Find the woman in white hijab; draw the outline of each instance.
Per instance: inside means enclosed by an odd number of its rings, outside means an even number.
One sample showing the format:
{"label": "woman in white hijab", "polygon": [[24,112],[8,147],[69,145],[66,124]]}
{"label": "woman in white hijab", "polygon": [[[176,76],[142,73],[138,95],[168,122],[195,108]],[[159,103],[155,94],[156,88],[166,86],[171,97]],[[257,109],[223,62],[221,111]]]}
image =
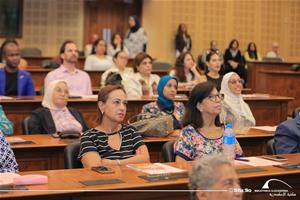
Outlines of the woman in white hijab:
{"label": "woman in white hijab", "polygon": [[67,103],[69,94],[67,85],[65,81],[60,80],[56,80],[51,82],[46,88],[44,97],[42,103],[42,107],[37,109],[33,111],[28,123],[29,129],[29,134],[54,134],[52,133],[71,131],[82,133],[83,131],[88,130],[88,128],[83,118],[81,113],[77,110],[71,107],[67,107]]}
{"label": "woman in white hijab", "polygon": [[224,94],[224,98],[222,108],[221,117],[221,121],[224,123],[232,123],[235,130],[244,130],[252,126],[255,126],[255,120],[251,111],[248,105],[243,99],[241,94],[243,86],[243,81],[236,72],[231,72],[224,75],[221,85],[221,88],[220,93]]}

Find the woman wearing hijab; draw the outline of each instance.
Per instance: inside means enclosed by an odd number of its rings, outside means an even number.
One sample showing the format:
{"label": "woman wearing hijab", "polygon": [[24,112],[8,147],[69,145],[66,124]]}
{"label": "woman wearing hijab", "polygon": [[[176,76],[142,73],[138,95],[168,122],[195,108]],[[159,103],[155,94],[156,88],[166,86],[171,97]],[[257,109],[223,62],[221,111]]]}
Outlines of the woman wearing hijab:
{"label": "woman wearing hijab", "polygon": [[81,113],[77,110],[71,107],[67,107],[68,95],[68,88],[66,82],[61,80],[57,80],[51,82],[46,89],[42,104],[43,107],[37,109],[33,111],[28,124],[30,134],[51,134],[59,132],[63,132],[72,131],[81,133],[87,130],[88,128],[83,118]]}
{"label": "woman wearing hijab", "polygon": [[142,27],[141,28],[140,22],[137,16],[130,16],[128,21],[129,25],[129,29],[126,34],[126,38],[124,40],[124,44],[127,49],[128,49],[129,53],[129,58],[134,58],[138,53],[142,52],[146,52],[147,43],[148,41],[146,33]]}
{"label": "woman wearing hijab", "polygon": [[233,125],[234,129],[241,130],[246,129],[252,126],[255,126],[255,120],[250,109],[248,105],[243,99],[241,94],[243,86],[243,81],[236,72],[231,72],[224,75],[221,85],[221,89],[220,93],[224,94],[224,98],[222,108],[221,116],[221,120],[225,123],[231,122]]}
{"label": "woman wearing hijab", "polygon": [[157,87],[158,95],[157,101],[156,102],[152,102],[143,106],[142,111],[142,113],[151,112],[149,113],[158,114],[163,113],[172,115],[174,120],[174,129],[177,129],[181,128],[181,123],[180,123],[183,117],[185,112],[185,108],[183,103],[181,102],[174,102],[173,98],[174,99],[177,92],[178,82],[176,78],[172,76],[163,76],[160,80]]}

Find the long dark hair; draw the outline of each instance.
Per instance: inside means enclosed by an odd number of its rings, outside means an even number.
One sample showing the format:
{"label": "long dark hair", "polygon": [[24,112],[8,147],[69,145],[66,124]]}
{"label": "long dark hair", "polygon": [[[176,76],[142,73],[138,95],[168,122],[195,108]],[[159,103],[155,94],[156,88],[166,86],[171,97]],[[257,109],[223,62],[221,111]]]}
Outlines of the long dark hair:
{"label": "long dark hair", "polygon": [[[198,128],[202,128],[204,124],[203,119],[202,113],[197,109],[197,105],[199,101],[201,104],[201,102],[210,95],[213,89],[216,89],[216,87],[213,83],[209,82],[203,82],[205,83],[200,83],[195,86],[192,90],[190,94],[188,103],[186,109],[185,115],[183,121],[183,126],[191,125],[192,126],[196,129]],[[215,120],[215,124],[216,126],[220,126],[222,125],[220,122],[219,116],[217,116]]]}
{"label": "long dark hair", "polygon": [[[193,55],[189,52],[185,52],[181,54],[177,57],[176,61],[174,70],[175,68],[176,72],[176,77],[178,78],[179,82],[185,82],[187,81],[186,78],[184,70],[184,60],[187,55],[190,55],[194,61]],[[191,72],[193,78],[194,78],[194,74],[190,71],[190,74]]]}
{"label": "long dark hair", "polygon": [[104,53],[105,56],[107,53],[107,44],[105,40],[101,38],[100,38],[98,39],[94,42],[92,46],[92,50],[91,54],[96,54],[96,50],[97,46],[98,45],[100,41],[104,41],[106,48],[105,52]]}
{"label": "long dark hair", "polygon": [[186,26],[186,25],[182,23],[178,25],[177,31],[177,35],[183,36],[184,33],[186,36],[186,37],[190,37],[187,31],[187,28],[184,32],[183,30],[183,26],[187,27]]}
{"label": "long dark hair", "polygon": [[115,37],[118,35],[120,36],[121,40],[121,49],[119,50],[123,50],[123,39],[119,33],[114,33],[112,36],[111,40],[111,44],[115,50],[117,48],[116,44],[114,42]]}
{"label": "long dark hair", "polygon": [[237,39],[232,39],[229,44],[229,47],[227,48],[231,49],[234,42],[238,43],[237,44],[237,50],[239,46],[239,43]]}
{"label": "long dark hair", "polygon": [[[247,51],[250,58],[258,59],[257,52],[257,48],[255,43],[253,42],[251,42],[248,44]],[[253,51],[251,51],[250,46],[251,48],[251,44],[253,44],[255,48],[255,50]]]}

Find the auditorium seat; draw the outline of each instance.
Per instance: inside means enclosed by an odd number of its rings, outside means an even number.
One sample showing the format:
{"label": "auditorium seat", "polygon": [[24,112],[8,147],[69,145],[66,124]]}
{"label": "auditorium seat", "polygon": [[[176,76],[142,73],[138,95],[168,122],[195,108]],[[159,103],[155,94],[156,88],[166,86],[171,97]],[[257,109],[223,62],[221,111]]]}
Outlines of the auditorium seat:
{"label": "auditorium seat", "polygon": [[65,168],[67,169],[82,168],[83,166],[80,160],[77,159],[80,149],[80,143],[78,142],[77,142],[67,145],[64,151],[64,160]]}
{"label": "auditorium seat", "polygon": [[164,162],[175,162],[174,146],[175,141],[170,141],[166,142],[163,146],[163,154]]}

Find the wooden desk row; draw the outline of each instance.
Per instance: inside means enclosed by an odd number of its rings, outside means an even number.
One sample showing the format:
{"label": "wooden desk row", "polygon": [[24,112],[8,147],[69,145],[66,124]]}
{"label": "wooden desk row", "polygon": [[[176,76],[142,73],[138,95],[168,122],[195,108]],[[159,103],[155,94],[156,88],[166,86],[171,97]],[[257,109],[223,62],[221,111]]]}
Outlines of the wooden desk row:
{"label": "wooden desk row", "polygon": [[[0,199],[28,199],[33,200],[37,199],[58,200],[62,199],[75,200],[108,199],[113,200],[122,198],[122,200],[144,200],[157,199],[162,200],[189,199],[189,193],[187,185],[189,181],[187,177],[161,181],[150,182],[138,177],[146,174],[142,172],[138,172],[126,167],[113,167],[115,173],[111,174],[101,174],[88,169],[78,169],[24,172],[20,174],[40,174],[48,176],[49,183],[44,185],[38,185],[26,186],[26,190],[20,191],[16,190],[1,194]],[[287,170],[272,166],[266,166],[257,168],[245,165],[235,166],[241,183],[241,188],[252,192],[246,192],[242,195],[244,200],[271,199],[299,199],[300,186],[299,182],[300,176],[300,170]],[[282,198],[271,198],[269,192],[259,192],[254,190],[262,190],[263,185],[271,179],[279,179],[289,184],[291,188],[282,183],[277,181],[269,182],[268,186],[270,190],[287,190],[286,196]],[[101,184],[90,186],[83,185],[80,181],[100,180],[117,179],[123,181],[115,184]],[[189,171],[191,170],[192,162],[187,162],[186,164],[168,163],[169,165]],[[300,158],[300,154],[285,155],[290,163],[298,163]],[[259,169],[262,171],[254,172],[240,172],[244,169],[255,170]],[[296,195],[290,198],[287,193]],[[283,192],[271,192],[274,195]]]}
{"label": "wooden desk row", "polygon": [[[67,145],[73,142],[78,142],[78,140],[63,140],[54,138],[50,135],[19,135],[19,137],[27,141],[32,141],[34,144],[20,144],[12,145],[12,147],[19,165],[20,171],[47,170],[54,169],[64,169],[64,161],[63,157],[64,149]],[[242,135],[237,135],[238,140],[243,149],[245,155],[247,156],[262,155],[266,154],[266,147],[267,141],[273,137],[273,133],[258,130],[250,129],[246,134]],[[177,137],[171,135],[171,136],[160,138],[162,137],[145,137],[144,140],[148,148],[150,154],[151,162],[163,162],[162,147],[165,142],[170,141],[175,141]]]}
{"label": "wooden desk row", "polygon": [[[47,74],[48,73],[52,70],[48,69],[38,68],[30,68],[26,70],[31,73],[32,78],[36,91],[40,91],[40,89],[44,84],[44,80]],[[92,87],[99,87],[101,82],[101,77],[104,72],[105,71],[86,71],[90,77],[92,85]],[[169,70],[153,70],[153,73],[158,75],[161,76],[167,75],[169,72]]]}
{"label": "wooden desk row", "polygon": [[[249,105],[256,120],[256,125],[268,125],[272,126],[277,125],[287,119],[287,104],[292,98],[287,97],[271,96],[259,96],[257,97],[249,95],[244,98]],[[25,118],[30,115],[32,111],[41,106],[42,97],[37,96],[35,97],[26,97],[25,99],[11,100],[0,100],[0,104],[2,105],[5,112],[9,120],[11,120],[14,124],[14,131],[17,135],[22,133],[22,123]],[[93,127],[96,126],[97,111],[96,110],[96,99],[70,99],[68,105],[72,107],[77,108],[83,115],[89,127]],[[135,115],[139,113],[144,105],[148,103],[157,100],[154,98],[138,98],[134,99],[128,99],[127,111],[126,120]],[[188,99],[186,98],[180,98],[174,100],[186,103]]]}
{"label": "wooden desk row", "polygon": [[300,89],[299,85],[300,81],[300,72],[290,70],[291,65],[296,64],[289,62],[278,62],[280,63],[272,62],[250,62],[252,63],[247,63],[248,67],[248,87],[251,87],[253,93],[268,93],[274,95],[285,96],[289,96],[295,98],[289,102],[288,107],[288,113],[290,116],[295,108],[300,106]]}

